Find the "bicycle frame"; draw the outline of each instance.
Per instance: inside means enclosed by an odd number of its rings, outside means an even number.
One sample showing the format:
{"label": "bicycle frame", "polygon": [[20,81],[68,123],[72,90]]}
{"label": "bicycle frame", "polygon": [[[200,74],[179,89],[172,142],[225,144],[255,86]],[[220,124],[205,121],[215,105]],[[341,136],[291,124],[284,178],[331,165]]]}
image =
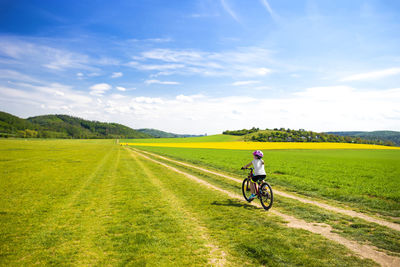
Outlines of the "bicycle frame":
{"label": "bicycle frame", "polygon": [[254,184],[256,193],[257,196],[260,197],[259,191],[259,187],[263,181],[257,181],[257,183],[255,183],[252,181],[252,177],[254,176],[253,170],[255,169],[253,168],[247,168],[251,170],[250,171],[248,175],[249,181],[252,184]]}

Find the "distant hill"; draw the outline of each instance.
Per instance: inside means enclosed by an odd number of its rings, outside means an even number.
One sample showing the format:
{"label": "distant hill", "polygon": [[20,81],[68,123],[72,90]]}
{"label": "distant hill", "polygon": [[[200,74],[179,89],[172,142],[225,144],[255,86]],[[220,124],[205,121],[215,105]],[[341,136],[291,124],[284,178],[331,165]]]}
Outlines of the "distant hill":
{"label": "distant hill", "polygon": [[389,141],[393,142],[396,146],[400,146],[400,132],[396,131],[369,131],[371,132],[365,131],[345,131],[341,132],[326,132],[329,134],[333,134],[343,136],[359,137],[363,139],[370,140],[378,140]]}
{"label": "distant hill", "polygon": [[143,128],[145,129],[137,129],[137,131],[150,135],[155,138],[174,138],[193,137],[199,137],[204,135],[191,135],[179,134],[171,133],[155,129],[147,128]]}
{"label": "distant hill", "polygon": [[394,146],[395,142],[391,140],[387,139],[379,138],[373,138],[369,139],[359,136],[347,135],[343,136],[338,134],[334,132],[326,133],[320,133],[311,131],[307,131],[303,129],[295,130],[282,128],[278,129],[268,129],[262,130],[254,127],[250,129],[234,130],[228,130],[223,132],[223,134],[231,135],[242,136],[244,141],[271,142],[332,142],[347,143],[370,144],[376,144],[381,145]]}
{"label": "distant hill", "polygon": [[93,138],[151,138],[151,136],[145,133],[140,132],[123,125],[116,123],[109,123],[85,120],[80,118],[66,115],[46,115],[27,118],[26,120],[5,112],[0,112],[0,137],[13,137],[36,138],[74,138],[78,139]]}
{"label": "distant hill", "polygon": [[9,133],[18,130],[32,129],[33,130],[37,128],[35,125],[30,122],[26,120],[5,112],[0,112],[0,132],[5,133]]}

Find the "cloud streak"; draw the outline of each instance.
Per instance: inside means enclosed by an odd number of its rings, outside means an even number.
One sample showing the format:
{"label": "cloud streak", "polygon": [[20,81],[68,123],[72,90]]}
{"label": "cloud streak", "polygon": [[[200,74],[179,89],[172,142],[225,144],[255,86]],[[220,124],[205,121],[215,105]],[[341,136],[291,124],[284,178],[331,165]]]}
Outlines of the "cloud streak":
{"label": "cloud streak", "polygon": [[155,84],[170,85],[176,85],[180,84],[179,82],[171,81],[163,81],[152,79],[154,80],[146,80],[145,83],[149,85],[151,84]]}
{"label": "cloud streak", "polygon": [[220,0],[221,4],[223,8],[235,21],[240,22],[240,21],[237,15],[228,4],[227,1],[228,0]]}
{"label": "cloud streak", "polygon": [[0,37],[0,55],[4,57],[12,59],[17,62],[32,66],[42,66],[50,70],[82,69],[91,70],[97,69],[89,66],[89,57],[85,54],[73,52],[67,50],[39,44],[22,40],[14,37]]}
{"label": "cloud streak", "polygon": [[277,16],[273,10],[272,9],[268,1],[266,0],[260,0],[261,4],[262,4],[273,19],[276,19],[277,17]]}
{"label": "cloud streak", "polygon": [[111,78],[118,78],[123,76],[123,73],[121,72],[113,72],[111,76]]}
{"label": "cloud streak", "polygon": [[121,86],[116,86],[116,89],[120,91],[126,91],[126,88]]}
{"label": "cloud streak", "polygon": [[142,52],[139,56],[135,56],[135,61],[131,61],[126,65],[141,70],[145,70],[153,72],[152,76],[172,75],[176,74],[181,75],[190,75],[213,76],[218,77],[229,76],[252,77],[269,75],[272,71],[267,65],[272,63],[270,51],[266,49],[257,47],[243,47],[232,50],[219,52],[210,52],[188,49],[176,49],[158,48]]}
{"label": "cloud streak", "polygon": [[256,84],[260,83],[260,81],[253,80],[249,80],[247,81],[237,81],[232,83],[233,86],[242,86]]}
{"label": "cloud streak", "polygon": [[375,71],[363,73],[354,74],[349,76],[343,78],[339,80],[343,82],[349,81],[353,81],[372,80],[379,79],[391,76],[400,74],[400,68],[391,68],[387,69]]}
{"label": "cloud streak", "polygon": [[90,94],[96,96],[100,96],[104,94],[104,93],[112,88],[112,86],[106,83],[101,83],[93,85],[89,88],[91,90]]}

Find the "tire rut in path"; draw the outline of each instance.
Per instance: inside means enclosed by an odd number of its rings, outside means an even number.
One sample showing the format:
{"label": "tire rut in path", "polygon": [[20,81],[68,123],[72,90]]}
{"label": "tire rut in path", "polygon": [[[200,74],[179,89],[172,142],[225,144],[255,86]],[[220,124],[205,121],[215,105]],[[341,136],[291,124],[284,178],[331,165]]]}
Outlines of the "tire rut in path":
{"label": "tire rut in path", "polygon": [[185,209],[179,200],[175,196],[172,192],[165,188],[160,180],[156,179],[153,173],[138,159],[137,159],[136,155],[131,154],[142,168],[147,175],[150,179],[152,183],[158,187],[162,193],[162,195],[168,195],[168,202],[173,206],[175,210],[179,210],[191,223],[195,225],[196,231],[202,239],[206,242],[205,245],[210,250],[209,255],[209,261],[208,263],[212,266],[224,266],[227,264],[226,257],[227,253],[220,248],[215,242],[211,241],[211,238],[206,227],[201,224],[194,214]]}
{"label": "tire rut in path", "polygon": [[[80,249],[75,258],[79,259],[72,264],[76,265],[103,265],[102,260],[106,259],[109,255],[109,253],[95,243],[97,236],[107,234],[105,227],[105,220],[111,218],[111,213],[110,202],[112,198],[112,189],[115,183],[117,169],[120,163],[120,157],[121,151],[119,148],[117,154],[113,160],[113,162],[104,175],[104,181],[99,185],[98,190],[91,198],[89,203],[85,207],[82,218],[80,221],[80,228],[85,229],[80,240],[80,244],[86,249]],[[108,239],[102,242],[110,242]]]}
{"label": "tire rut in path", "polygon": [[[305,221],[286,214],[284,214],[275,210],[268,211],[282,218],[288,222],[287,225],[288,227],[306,230],[323,236],[328,239],[340,244],[346,247],[350,250],[363,258],[371,259],[382,266],[400,266],[400,258],[388,255],[382,252],[378,251],[376,247],[368,245],[362,245],[354,241],[349,240],[333,232],[330,225],[319,223],[309,223]],[[167,164],[149,157],[135,150],[136,153],[149,160],[159,164],[167,168],[185,176],[211,189],[216,190],[225,194],[231,198],[239,200],[243,202],[244,200],[242,196],[217,187],[193,175],[180,170]],[[247,204],[262,208],[261,204],[253,202]]]}
{"label": "tire rut in path", "polygon": [[[289,193],[277,190],[274,189],[274,194],[283,196],[284,197],[293,199],[299,201],[303,203],[314,205],[327,210],[353,217],[362,219],[366,221],[378,224],[392,229],[400,232],[400,224],[398,224],[381,219],[375,218],[359,212],[353,210],[336,207],[328,204],[313,200],[294,195]],[[205,172],[225,178],[232,180],[241,184],[243,181],[225,174],[210,170],[190,164],[172,159],[152,153],[145,151],[139,150],[148,155],[154,156],[164,160],[168,161],[184,166],[197,169],[201,171]],[[138,151],[137,149],[134,150]]]}
{"label": "tire rut in path", "polygon": [[[27,240],[32,240],[29,242],[35,243],[36,245],[40,244],[40,240],[43,239],[42,234],[43,231],[51,233],[53,232],[57,232],[60,225],[62,221],[62,217],[76,202],[79,198],[83,191],[87,188],[92,184],[94,179],[104,170],[106,162],[108,161],[111,156],[112,152],[112,146],[109,151],[106,152],[102,158],[96,165],[93,170],[81,183],[77,185],[76,189],[69,195],[55,206],[52,211],[47,213],[42,219],[41,224],[36,227],[34,232],[31,233],[20,242],[27,242]],[[32,258],[37,251],[39,251],[39,246],[34,249],[30,249],[27,253],[22,255],[22,257],[17,260],[17,264],[23,264],[22,262]]]}

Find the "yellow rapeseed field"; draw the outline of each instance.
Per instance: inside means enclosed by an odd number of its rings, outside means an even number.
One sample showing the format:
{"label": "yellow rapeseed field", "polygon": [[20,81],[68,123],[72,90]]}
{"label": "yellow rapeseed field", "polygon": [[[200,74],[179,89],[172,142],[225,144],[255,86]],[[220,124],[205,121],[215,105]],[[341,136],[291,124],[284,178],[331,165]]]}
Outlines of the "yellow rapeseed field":
{"label": "yellow rapeseed field", "polygon": [[140,146],[166,147],[187,148],[199,148],[222,149],[245,150],[266,149],[264,150],[289,149],[400,149],[400,147],[392,147],[375,145],[365,144],[337,143],[315,143],[293,142],[191,142],[187,143],[121,143],[121,145]]}

